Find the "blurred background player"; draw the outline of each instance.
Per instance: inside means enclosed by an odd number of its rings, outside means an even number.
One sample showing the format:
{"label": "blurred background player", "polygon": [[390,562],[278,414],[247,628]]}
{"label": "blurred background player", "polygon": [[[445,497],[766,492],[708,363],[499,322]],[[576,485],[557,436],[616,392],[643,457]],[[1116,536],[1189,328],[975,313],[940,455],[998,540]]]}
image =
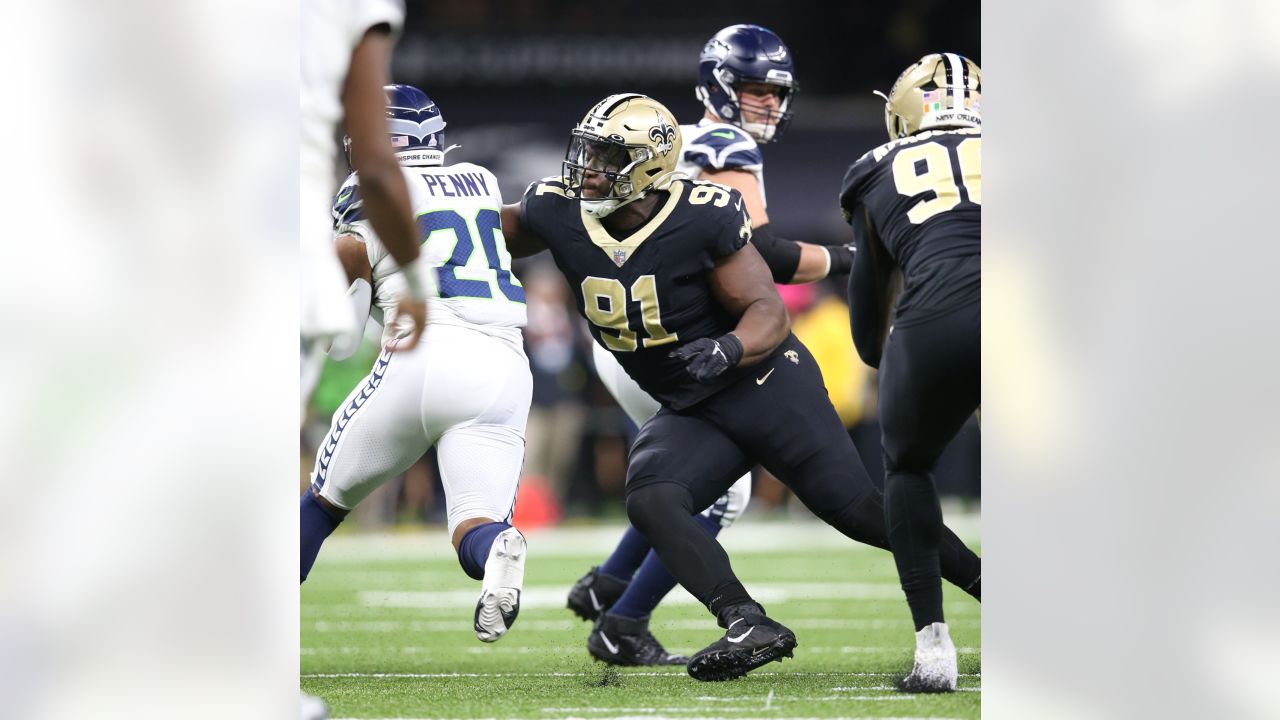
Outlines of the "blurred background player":
{"label": "blurred background player", "polygon": [[[804,283],[847,272],[852,262],[852,250],[843,246],[828,247],[774,237],[769,227],[763,176],[763,159],[758,144],[778,141],[792,118],[792,103],[798,88],[791,52],[775,33],[757,25],[734,25],[720,30],[703,46],[695,93],[706,109],[697,123],[680,127],[683,146],[676,169],[690,178],[715,182],[739,191],[751,219],[751,241],[767,264],[776,283]],[[668,653],[648,629],[649,615],[676,584],[637,529],[629,528],[610,557],[582,577],[569,592],[568,607],[578,616],[596,622],[587,643],[589,653],[598,659],[617,665],[684,664],[688,659]],[[596,370],[601,380],[638,428],[662,407],[628,376],[612,353],[595,343],[593,349]],[[713,537],[745,511],[751,497],[751,476],[749,472],[695,519]]]}
{"label": "blurred background player", "polygon": [[[393,154],[377,142],[385,137],[381,89],[387,82],[394,40],[404,21],[403,0],[304,0],[301,7],[300,42],[300,296],[299,319],[300,349],[300,418],[305,418],[307,404],[322,369],[325,351],[334,344],[355,347],[364,327],[345,295],[346,283],[334,252],[328,207],[336,181],[335,128],[344,116],[347,133],[369,149],[354,159],[357,169],[367,178],[368,215],[410,281],[407,296],[398,301],[398,311],[412,320],[414,329],[406,343],[415,344],[427,319],[423,290],[415,260],[420,255],[406,187]],[[301,719],[325,718],[327,710],[318,698],[302,696]]]}
{"label": "blurred background player", "polygon": [[[679,128],[667,108],[646,96],[626,92],[599,101],[573,129],[560,176],[531,183],[520,204],[503,207],[503,227],[515,255],[525,257],[546,249],[575,292],[579,311],[589,323],[593,338],[614,353],[629,375],[663,407],[639,432],[627,470],[626,503],[629,519],[646,538],[671,574],[717,618],[726,635],[691,657],[686,670],[695,679],[712,681],[736,678],[761,665],[790,656],[797,642],[794,633],[767,616],[734,575],[722,546],[694,519],[697,509],[710,506],[750,466],[761,463],[786,483],[815,514],[851,539],[888,550],[882,502],[827,395],[815,360],[793,334],[767,265],[749,242],[752,232],[740,193],[720,185],[681,178],[675,170],[680,144]],[[980,559],[951,536],[942,564],[945,576],[960,586],[972,585],[980,573]]]}
{"label": "blurred background player", "polygon": [[[880,413],[886,478],[885,514],[895,561],[916,629],[915,664],[900,688],[914,692],[955,691],[957,676],[957,656],[943,615],[939,557],[943,517],[932,473],[944,448],[979,407],[981,392],[981,74],[977,63],[953,53],[929,54],[902,72],[886,97],[885,116],[890,142],[865,153],[845,175],[839,202],[854,231],[857,254],[849,286],[853,340],[864,363],[879,368]],[[906,279],[895,306],[891,276],[896,270]]]}
{"label": "blurred background player", "polygon": [[[365,379],[335,414],[302,501],[301,579],[305,581],[323,542],[352,508],[385,481],[405,470],[436,445],[447,505],[448,531],[464,572],[484,585],[473,616],[477,638],[490,643],[503,636],[518,616],[527,542],[511,524],[524,450],[524,430],[530,402],[531,378],[520,330],[526,324],[525,292],[510,271],[510,259],[500,226],[501,195],[495,177],[486,168],[466,162],[445,167],[445,122],[438,108],[421,90],[404,84],[385,87],[383,131],[377,142],[394,151],[410,193],[426,267],[438,271],[438,295],[428,298],[432,320],[420,345],[394,354],[413,331],[410,321],[391,315],[409,280],[392,259],[366,214],[364,177],[356,172],[343,184],[333,204],[337,250],[350,281],[362,280],[372,285],[374,319],[384,321],[384,350]],[[353,137],[353,155],[363,150]]]}
{"label": "blurred background player", "polygon": [[381,88],[388,82],[389,65],[396,37],[405,16],[402,0],[304,0],[302,7],[300,81],[301,136],[300,151],[300,233],[301,299],[299,323],[301,342],[301,405],[303,410],[320,374],[325,350],[332,345],[353,347],[364,330],[344,292],[348,286],[334,253],[328,209],[336,181],[335,128],[342,117],[348,134],[361,149],[349,159],[360,174],[367,214],[395,261],[406,270],[407,294],[396,302],[399,313],[412,319],[412,330],[400,347],[409,350],[419,338],[426,319],[423,285],[415,262],[420,252],[407,190],[394,155],[385,143],[386,131]]}

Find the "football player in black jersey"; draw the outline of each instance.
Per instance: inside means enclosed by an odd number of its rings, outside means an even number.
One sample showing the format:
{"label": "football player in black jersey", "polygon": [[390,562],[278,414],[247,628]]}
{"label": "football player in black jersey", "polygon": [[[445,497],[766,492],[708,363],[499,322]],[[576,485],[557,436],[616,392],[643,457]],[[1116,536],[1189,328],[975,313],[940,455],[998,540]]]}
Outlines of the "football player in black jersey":
{"label": "football player in black jersey", "polygon": [[[705,43],[699,57],[695,93],[705,108],[699,121],[679,127],[682,143],[676,170],[691,179],[711,181],[738,191],[752,223],[751,242],[770,269],[776,283],[805,283],[847,273],[852,263],[851,246],[826,247],[774,236],[765,203],[764,160],[759,145],[778,141],[789,124],[798,83],[792,53],[777,34],[759,25],[739,24],[722,29]],[[594,622],[586,643],[588,652],[597,659],[615,665],[651,665],[686,664],[689,659],[669,653],[647,628],[652,613],[676,583],[639,532],[629,527],[607,558],[587,571],[570,589],[566,605],[575,615]],[[592,351],[598,378],[638,428],[660,410],[660,404],[629,378],[611,352],[597,344]],[[694,519],[713,537],[733,524],[749,505],[752,481],[750,470]]]}
{"label": "football player in black jersey", "polygon": [[[674,170],[680,147],[679,128],[667,108],[641,94],[612,95],[594,106],[572,132],[562,176],[531,183],[520,204],[503,207],[502,228],[512,255],[526,256],[547,248],[572,288],[595,341],[612,351],[628,374],[664,407],[642,428],[631,451],[626,489],[628,517],[653,547],[671,574],[716,616],[726,635],[691,658],[687,672],[699,680],[726,680],[793,653],[795,634],[767,616],[736,578],[723,548],[692,519],[750,466],[760,463],[787,484],[814,513],[853,539],[888,550],[882,502],[826,394],[819,369],[809,352],[789,331],[789,322],[766,263],[749,243],[751,224],[738,192],[719,185],[679,179]],[[944,575],[957,584],[968,585],[980,575],[980,560],[966,549],[948,556]]]}
{"label": "football player in black jersey", "polygon": [[[886,522],[901,583],[911,610],[917,638],[914,668],[901,684],[903,690],[923,692],[954,691],[957,677],[956,654],[943,617],[939,549],[944,524],[932,472],[944,448],[980,405],[981,126],[980,109],[981,77],[978,64],[957,54],[928,54],[901,74],[886,97],[886,123],[891,141],[866,153],[847,171],[840,196],[841,206],[853,229],[857,251],[849,286],[853,338],[859,355],[868,365],[879,368],[879,407],[886,472],[885,499]],[[896,270],[905,278],[893,309],[892,276]]]}

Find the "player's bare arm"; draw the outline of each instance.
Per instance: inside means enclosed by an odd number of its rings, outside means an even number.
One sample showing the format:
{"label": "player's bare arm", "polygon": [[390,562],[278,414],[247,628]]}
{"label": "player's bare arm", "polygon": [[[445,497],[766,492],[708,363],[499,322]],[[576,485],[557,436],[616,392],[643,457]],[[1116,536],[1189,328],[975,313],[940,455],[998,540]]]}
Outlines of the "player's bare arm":
{"label": "player's bare arm", "polygon": [[765,263],[753,246],[748,243],[740,250],[719,260],[708,276],[712,293],[726,311],[740,318],[732,333],[742,343],[742,356],[738,366],[749,366],[765,358],[785,340],[790,330],[789,319],[784,306],[774,286],[772,277]]}
{"label": "player's bare arm", "polygon": [[753,229],[770,222],[759,188],[759,182],[754,174],[740,169],[727,169],[717,170],[708,168],[704,170],[700,179],[723,185],[738,190],[743,198],[745,207],[752,220]]}
{"label": "player's bare arm", "polygon": [[[767,232],[759,232],[753,239],[773,274],[774,281],[786,284],[798,284],[818,281],[830,275],[847,272],[851,263],[851,252],[845,247],[828,247],[776,237]],[[704,170],[701,178],[738,190],[742,196],[754,230],[766,227],[770,222],[756,176],[749,172],[737,169]]]}
{"label": "player's bare arm", "polygon": [[341,234],[335,240],[335,249],[346,274],[349,284],[360,278],[372,285],[372,272],[365,246],[356,236],[349,234]]}
{"label": "player's bare arm", "polygon": [[506,241],[507,247],[512,257],[519,258],[531,256],[546,249],[545,245],[538,236],[526,228],[522,218],[521,207],[519,203],[513,203],[502,206],[500,216],[503,235]]}
{"label": "player's bare arm", "polygon": [[359,177],[365,212],[382,242],[405,274],[412,297],[402,299],[397,308],[397,315],[405,315],[413,319],[413,331],[394,348],[403,351],[415,347],[426,324],[426,307],[416,262],[420,252],[420,241],[414,223],[409,193],[399,164],[386,136],[385,101],[383,87],[388,81],[388,71],[394,40],[387,27],[379,26],[369,30],[353,51],[350,67],[342,94],[347,132],[352,141],[351,162]]}

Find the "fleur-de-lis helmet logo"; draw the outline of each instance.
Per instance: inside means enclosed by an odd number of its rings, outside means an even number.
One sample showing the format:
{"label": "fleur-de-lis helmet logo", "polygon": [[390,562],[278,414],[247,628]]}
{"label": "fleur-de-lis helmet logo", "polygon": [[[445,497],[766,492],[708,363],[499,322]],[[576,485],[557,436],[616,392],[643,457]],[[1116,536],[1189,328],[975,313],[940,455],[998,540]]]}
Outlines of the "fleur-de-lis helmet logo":
{"label": "fleur-de-lis helmet logo", "polygon": [[650,128],[649,134],[649,138],[656,143],[655,149],[660,155],[664,156],[671,152],[676,138],[676,130],[663,119],[659,118],[659,124]]}

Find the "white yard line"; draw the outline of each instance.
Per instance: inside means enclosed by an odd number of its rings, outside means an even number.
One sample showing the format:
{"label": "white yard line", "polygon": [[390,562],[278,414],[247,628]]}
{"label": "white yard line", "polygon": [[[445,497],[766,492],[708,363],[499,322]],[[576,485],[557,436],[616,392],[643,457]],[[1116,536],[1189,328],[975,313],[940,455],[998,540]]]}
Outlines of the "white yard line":
{"label": "white yard line", "polygon": [[[504,678],[596,677],[601,673],[575,672],[501,673],[369,673],[350,672],[352,673],[315,673],[299,675],[305,679],[317,678],[321,679],[356,678],[391,679],[471,678]],[[752,672],[752,677],[779,675],[797,676],[868,677],[897,677],[896,673],[822,672],[804,672],[790,673],[762,671]],[[623,670],[621,674],[625,677],[640,677],[683,676],[682,672],[629,671]],[[977,673],[960,673],[959,677],[982,677]],[[849,688],[863,690],[869,688]]]}
{"label": "white yard line", "polygon": [[[760,582],[751,584],[751,595],[763,604],[808,600],[902,600],[902,592],[896,583],[828,582]],[[440,608],[474,608],[478,592],[474,589],[412,591],[390,590],[364,590],[356,593],[356,602],[365,607],[421,609]],[[521,609],[564,609],[567,590],[566,585],[530,585],[523,588],[521,595]],[[678,587],[662,601],[666,605],[692,606],[701,604],[682,588]]]}
{"label": "white yard line", "polygon": [[[535,647],[516,645],[478,645],[466,648],[431,646],[402,646],[398,647],[382,646],[377,649],[382,652],[398,652],[406,655],[455,654],[460,651],[466,654],[483,655],[513,654],[520,655],[557,655],[578,653],[582,651],[582,645],[540,646]],[[832,654],[853,655],[892,653],[911,654],[912,648],[906,644],[891,646],[842,646],[800,645],[795,652],[800,654]],[[369,651],[369,646],[300,647],[300,655],[311,656],[337,654],[344,655],[358,654]],[[961,647],[956,649],[958,655],[981,655],[981,648]]]}
{"label": "white yard line", "polygon": [[[816,519],[790,519],[783,521],[767,521],[745,518],[718,537],[728,552],[742,554],[796,550],[846,549],[853,551],[879,554],[884,552],[852,541]],[[456,554],[443,526],[409,532],[337,533],[326,541],[322,561],[333,562],[363,560],[431,557],[454,558]],[[611,550],[626,529],[621,524],[585,527],[561,527],[532,529],[525,533],[529,542],[530,557],[603,556]],[[980,519],[977,514],[947,513],[947,525],[967,543],[976,544],[980,535]]]}
{"label": "white yard line", "polygon": [[[304,628],[317,633],[341,633],[348,632],[371,633],[438,632],[472,632],[470,617],[462,620],[423,620],[401,621],[396,620],[342,621],[318,620],[303,623]],[[905,617],[899,620],[889,620],[880,618],[806,619],[787,620],[786,625],[794,630],[895,630],[910,626],[910,617]],[[587,631],[592,627],[577,618],[560,620],[520,620],[516,626],[521,633],[534,632],[572,632],[578,630]],[[652,628],[662,631],[683,630],[716,630],[714,619],[710,617],[704,620],[685,620],[653,621]],[[953,628],[958,625],[975,626],[981,621],[978,617],[966,618],[950,618],[949,623]]]}
{"label": "white yard line", "polygon": [[[598,716],[593,715],[591,720],[724,720],[723,716],[671,715],[661,715],[654,712],[653,714]],[[895,717],[873,716],[841,716],[841,720],[963,720],[952,716],[905,716]],[[768,716],[735,716],[733,720],[779,720],[775,714]],[[433,717],[434,718],[381,718],[378,720],[465,720]],[[830,720],[830,718],[808,717],[786,718],[786,720]],[[357,718],[333,718],[330,720],[362,720]],[[617,712],[619,709],[601,709],[600,712]],[[590,710],[578,708],[574,712],[590,712]],[[480,720],[495,720],[493,717]]]}

